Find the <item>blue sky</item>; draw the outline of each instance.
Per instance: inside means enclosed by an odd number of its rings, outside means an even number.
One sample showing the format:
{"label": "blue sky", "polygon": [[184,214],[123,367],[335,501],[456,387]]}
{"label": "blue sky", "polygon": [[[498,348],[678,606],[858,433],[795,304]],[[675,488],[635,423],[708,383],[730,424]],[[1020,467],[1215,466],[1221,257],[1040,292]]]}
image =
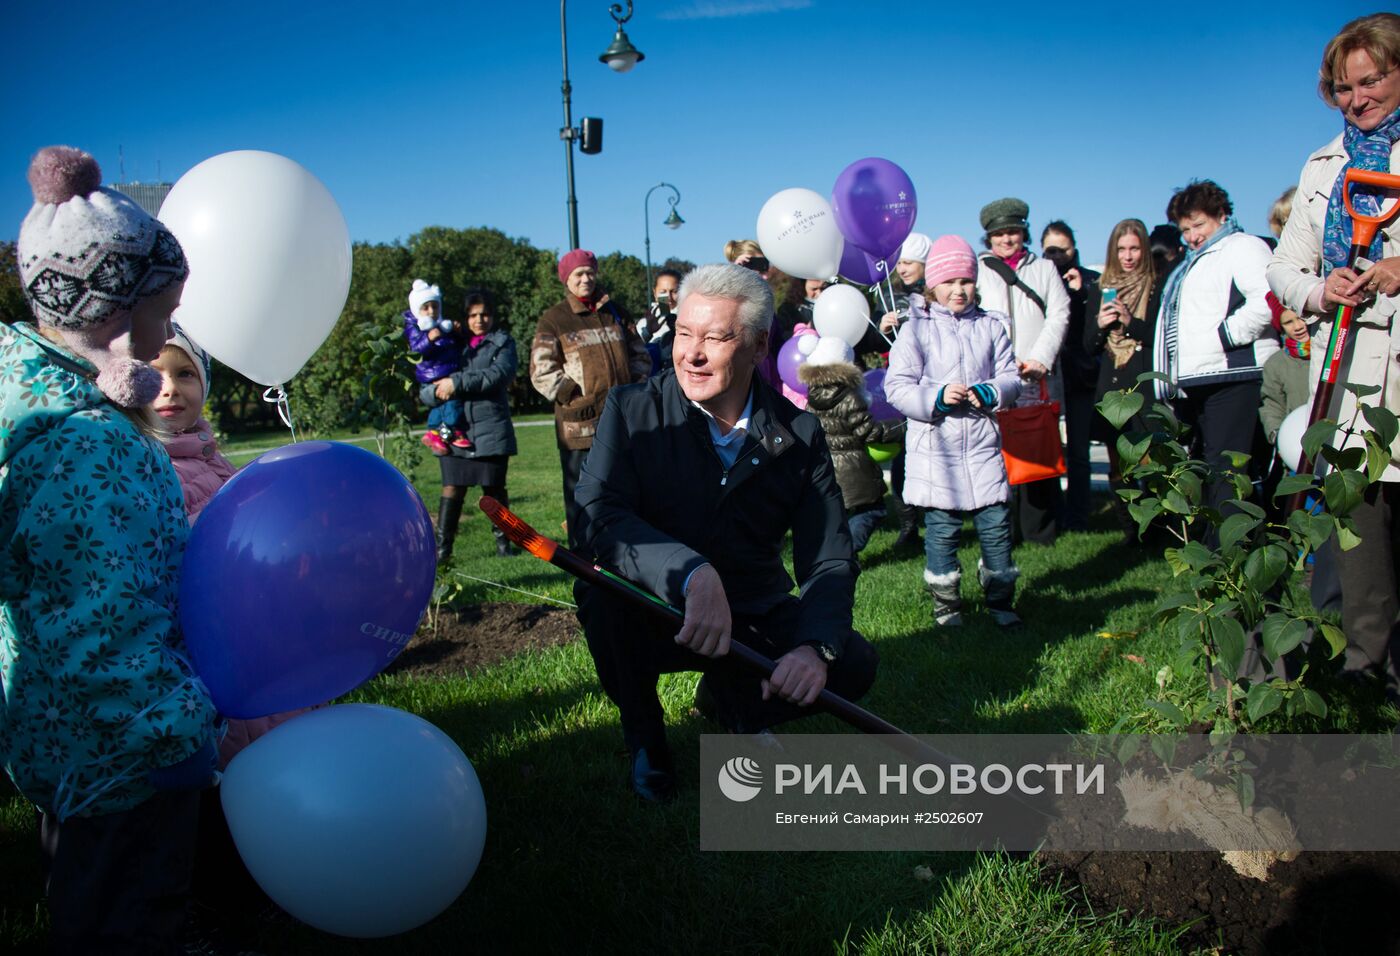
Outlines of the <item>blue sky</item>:
{"label": "blue sky", "polygon": [[[1339,117],[1314,92],[1321,47],[1346,20],[1379,8],[1350,2],[1259,5],[846,2],[838,0],[638,0],[627,33],[647,58],[629,74],[614,74],[596,60],[615,29],[604,0],[574,0],[567,6],[574,115],[605,119],[603,154],[575,157],[582,245],[642,255],[646,189],[663,180],[679,187],[685,227],[665,230],[664,189],[651,196],[652,257],[718,261],[725,239],[752,236],[762,202],[779,189],[800,185],[828,195],[841,168],[864,156],[883,156],[903,166],[919,190],[918,231],[977,237],[980,205],[1014,194],[1030,202],[1033,230],[1055,217],[1075,225],[1085,261],[1100,261],[1110,226],[1126,215],[1160,223],[1172,188],[1194,177],[1213,177],[1231,193],[1244,228],[1264,234],[1269,204],[1296,177],[1304,157],[1341,130]],[[439,3],[245,2],[68,4],[61,18],[32,2],[10,10],[0,48],[0,72],[9,101],[0,139],[0,236],[13,237],[32,199],[23,175],[31,153],[57,141],[92,151],[115,182],[121,146],[128,179],[174,179],[202,159],[231,149],[258,148],[286,154],[319,176],[339,200],[355,240],[402,240],[427,225],[490,226],[558,250],[567,242],[558,9],[548,1]]]}

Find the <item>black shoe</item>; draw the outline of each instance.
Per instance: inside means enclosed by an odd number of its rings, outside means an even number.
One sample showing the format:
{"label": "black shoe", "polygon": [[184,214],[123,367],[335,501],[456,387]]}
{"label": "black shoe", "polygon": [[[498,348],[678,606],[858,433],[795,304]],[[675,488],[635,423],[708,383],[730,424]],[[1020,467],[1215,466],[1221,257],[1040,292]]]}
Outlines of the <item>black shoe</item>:
{"label": "black shoe", "polygon": [[670,753],[661,748],[643,748],[638,749],[632,756],[630,783],[633,792],[644,801],[660,804],[669,802],[676,797],[676,786]]}
{"label": "black shoe", "polygon": [[496,551],[495,553],[497,557],[508,557],[517,555],[519,553],[518,549],[514,547],[504,533],[498,528],[493,528],[496,544]]}

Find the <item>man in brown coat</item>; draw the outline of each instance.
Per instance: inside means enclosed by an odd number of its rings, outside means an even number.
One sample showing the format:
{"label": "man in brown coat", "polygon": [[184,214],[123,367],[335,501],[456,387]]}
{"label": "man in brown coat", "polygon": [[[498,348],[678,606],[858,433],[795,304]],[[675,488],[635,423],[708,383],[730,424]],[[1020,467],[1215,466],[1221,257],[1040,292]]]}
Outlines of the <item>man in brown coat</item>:
{"label": "man in brown coat", "polygon": [[573,492],[611,387],[646,380],[651,368],[651,358],[621,309],[598,288],[596,256],[587,250],[575,249],[561,258],[557,272],[567,291],[564,299],[541,315],[532,344],[530,360],[530,382],[542,396],[553,402],[561,466],[569,547],[575,549],[580,521]]}

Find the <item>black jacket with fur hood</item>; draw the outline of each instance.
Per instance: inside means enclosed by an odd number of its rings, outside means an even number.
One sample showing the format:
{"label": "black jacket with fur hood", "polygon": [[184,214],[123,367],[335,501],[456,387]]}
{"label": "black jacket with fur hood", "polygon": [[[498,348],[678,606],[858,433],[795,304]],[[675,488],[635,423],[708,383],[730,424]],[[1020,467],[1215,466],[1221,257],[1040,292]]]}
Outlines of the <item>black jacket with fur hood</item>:
{"label": "black jacket with fur hood", "polygon": [[820,365],[804,364],[798,368],[799,379],[808,386],[807,409],[817,415],[827,439],[847,514],[853,514],[879,504],[883,499],[886,487],[882,471],[866,450],[868,444],[903,441],[905,422],[877,422],[871,416],[862,373],[853,363],[840,362]]}

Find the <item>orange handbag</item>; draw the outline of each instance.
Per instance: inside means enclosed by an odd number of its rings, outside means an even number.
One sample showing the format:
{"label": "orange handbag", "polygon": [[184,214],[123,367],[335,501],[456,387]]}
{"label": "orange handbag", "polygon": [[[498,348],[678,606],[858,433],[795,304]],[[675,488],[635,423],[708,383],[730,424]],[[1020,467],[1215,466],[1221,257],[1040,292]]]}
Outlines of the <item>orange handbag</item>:
{"label": "orange handbag", "polygon": [[1040,383],[1040,402],[997,412],[1002,435],[1002,450],[1009,483],[1014,486],[1066,475],[1066,468],[1061,441],[1059,423],[1060,406],[1058,402],[1050,401],[1046,384],[1043,378]]}

